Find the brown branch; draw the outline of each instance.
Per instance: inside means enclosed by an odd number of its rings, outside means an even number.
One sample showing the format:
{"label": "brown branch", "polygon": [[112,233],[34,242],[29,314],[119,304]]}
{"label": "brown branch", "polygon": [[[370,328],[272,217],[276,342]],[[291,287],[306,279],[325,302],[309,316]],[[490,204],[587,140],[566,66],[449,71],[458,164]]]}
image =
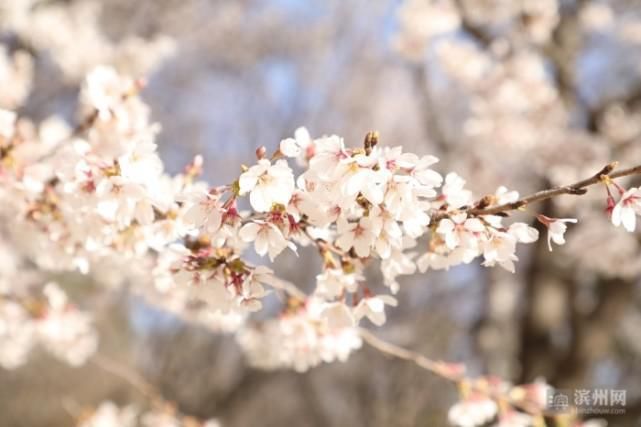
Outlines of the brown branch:
{"label": "brown branch", "polygon": [[[575,195],[584,195],[587,191],[587,187],[597,184],[606,180],[641,174],[641,165],[639,165],[615,172],[612,171],[617,167],[618,162],[612,162],[604,167],[597,173],[591,177],[572,184],[561,186],[539,191],[530,195],[521,198],[514,202],[488,207],[478,207],[478,203],[473,207],[461,210],[469,215],[474,216],[505,214],[510,211],[521,209],[532,203],[550,199],[554,197],[566,194]],[[432,221],[438,221],[448,216],[448,212],[439,212],[432,217]]]}
{"label": "brown branch", "polygon": [[539,408],[531,402],[523,400],[516,400],[510,396],[510,392],[500,391],[490,389],[487,384],[481,382],[473,383],[461,373],[454,369],[450,368],[446,362],[435,361],[426,357],[421,354],[382,340],[367,330],[359,328],[359,334],[364,341],[374,348],[389,356],[412,362],[418,366],[429,371],[438,376],[452,382],[457,383],[465,382],[470,389],[483,394],[498,401],[506,402],[514,407],[524,411],[534,416],[544,416],[548,414],[544,408]]}
{"label": "brown branch", "polygon": [[388,355],[415,363],[416,365],[450,381],[460,381],[463,377],[454,373],[451,369],[448,369],[445,363],[432,360],[420,354],[388,342],[384,341],[365,329],[359,328],[359,334],[364,341],[374,348]]}
{"label": "brown branch", "polygon": [[92,363],[104,371],[125,381],[143,395],[152,401],[163,400],[152,385],[144,379],[141,375],[127,367],[116,362],[111,359],[101,355],[97,354],[91,359]]}

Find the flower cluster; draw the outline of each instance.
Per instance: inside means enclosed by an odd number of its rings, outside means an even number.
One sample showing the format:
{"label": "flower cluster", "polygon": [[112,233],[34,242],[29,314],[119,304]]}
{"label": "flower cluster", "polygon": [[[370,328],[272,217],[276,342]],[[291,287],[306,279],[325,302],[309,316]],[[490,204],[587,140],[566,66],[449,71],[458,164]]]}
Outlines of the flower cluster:
{"label": "flower cluster", "polygon": [[351,352],[361,347],[362,343],[357,330],[355,311],[339,303],[330,303],[317,299],[311,299],[304,303],[293,301],[287,311],[276,320],[271,320],[252,328],[246,328],[238,335],[238,341],[253,365],[264,369],[291,368],[301,372],[317,365],[322,362],[346,361]]}
{"label": "flower cluster", "polygon": [[39,345],[57,358],[74,366],[81,365],[96,351],[98,339],[96,333],[93,328],[90,315],[75,308],[70,304],[66,295],[56,283],[48,283],[44,287],[40,296],[25,295],[21,297],[5,295],[0,295],[0,366],[9,369],[15,368],[25,363],[29,352],[34,346]]}

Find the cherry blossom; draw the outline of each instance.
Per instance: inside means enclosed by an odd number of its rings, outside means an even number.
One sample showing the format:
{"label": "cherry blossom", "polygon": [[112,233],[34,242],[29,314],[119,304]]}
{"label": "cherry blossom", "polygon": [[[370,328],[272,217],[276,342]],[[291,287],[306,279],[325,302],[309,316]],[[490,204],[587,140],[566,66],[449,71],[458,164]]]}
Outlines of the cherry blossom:
{"label": "cherry blossom", "polygon": [[637,188],[630,188],[622,194],[620,199],[613,208],[611,216],[611,220],[614,225],[618,227],[622,224],[627,231],[632,232],[636,229],[636,215],[641,215],[641,189]]}
{"label": "cherry blossom", "polygon": [[249,193],[251,206],[258,212],[265,212],[269,211],[274,203],[283,205],[287,205],[291,197],[294,190],[294,179],[293,174],[285,161],[280,160],[272,165],[270,161],[266,159],[260,159],[257,164],[251,167],[239,177],[240,194],[243,195]]}
{"label": "cherry blossom", "polygon": [[553,242],[559,245],[565,244],[565,239],[564,235],[567,229],[566,223],[576,223],[579,221],[577,219],[571,218],[560,219],[556,218],[550,218],[544,215],[539,214],[537,217],[541,223],[547,226],[548,230],[548,237],[547,241],[549,250],[552,251],[552,247],[551,243]]}
{"label": "cherry blossom", "polygon": [[482,243],[482,249],[484,260],[483,265],[488,266],[492,266],[498,264],[502,267],[511,272],[515,272],[514,260],[515,261],[519,260],[515,254],[517,240],[512,234],[495,230],[490,233],[490,237]]}
{"label": "cherry blossom", "polygon": [[369,296],[362,298],[354,310],[354,314],[357,319],[360,319],[366,317],[373,323],[378,326],[380,326],[384,324],[386,320],[385,309],[385,305],[396,306],[398,301],[393,297],[389,295],[379,295],[377,296]]}
{"label": "cherry blossom", "polygon": [[188,207],[183,217],[185,221],[205,230],[209,232],[216,232],[221,225],[223,214],[221,205],[217,196],[211,192],[202,192],[185,195],[186,202]]}
{"label": "cherry blossom", "polygon": [[371,247],[375,238],[374,225],[371,219],[367,217],[363,217],[357,222],[348,222],[340,217],[337,226],[337,232],[339,235],[336,241],[337,246],[343,250],[348,251],[353,247],[356,253],[360,257],[365,257],[369,256]]}
{"label": "cherry blossom", "polygon": [[244,225],[239,231],[240,238],[247,242],[254,242],[254,247],[257,253],[262,256],[268,254],[271,261],[286,248],[289,247],[292,251],[296,252],[296,246],[285,238],[279,228],[274,224],[261,221],[255,221]]}
{"label": "cherry blossom", "polygon": [[348,157],[343,140],[336,135],[315,140],[314,145],[314,156],[310,159],[309,164],[310,170],[323,179],[332,179],[343,159]]}
{"label": "cherry blossom", "polygon": [[344,292],[355,292],[359,281],[365,279],[362,275],[355,273],[345,273],[342,269],[328,268],[321,274],[317,275],[317,294],[330,298],[339,296]]}
{"label": "cherry blossom", "polygon": [[455,173],[452,172],[446,175],[444,184],[442,188],[443,200],[451,207],[456,209],[468,204],[472,201],[472,192],[464,189],[465,180]]}
{"label": "cherry blossom", "polygon": [[314,150],[313,140],[310,135],[307,129],[301,126],[300,128],[296,129],[294,134],[294,138],[288,138],[281,141],[279,148],[280,153],[287,157],[298,158],[299,164],[304,165],[307,159],[313,156]]}
{"label": "cherry blossom", "polygon": [[278,320],[267,321],[261,328],[249,328],[242,330],[238,337],[239,343],[254,366],[266,369],[272,369],[282,367],[290,367],[301,373],[322,362],[330,362],[336,360],[345,361],[351,352],[363,345],[356,328],[349,325],[354,323],[348,308],[335,304],[329,304],[315,298],[285,314]]}
{"label": "cherry blossom", "polygon": [[466,248],[477,246],[477,239],[474,233],[481,233],[485,230],[485,226],[479,218],[468,218],[465,213],[453,215],[451,218],[446,218],[441,221],[435,231],[443,236],[446,246],[450,249],[455,249],[461,246]]}

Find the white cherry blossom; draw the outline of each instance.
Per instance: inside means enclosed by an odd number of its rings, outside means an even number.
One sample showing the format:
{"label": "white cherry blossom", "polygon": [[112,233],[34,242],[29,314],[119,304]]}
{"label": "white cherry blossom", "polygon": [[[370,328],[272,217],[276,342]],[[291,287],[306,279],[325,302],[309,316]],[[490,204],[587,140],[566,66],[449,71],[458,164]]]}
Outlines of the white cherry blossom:
{"label": "white cherry blossom", "polygon": [[342,269],[328,268],[323,271],[323,273],[316,276],[317,284],[317,293],[327,298],[331,298],[339,296],[345,291],[350,292],[355,292],[359,281],[365,279],[362,275],[355,273],[345,273]]}
{"label": "white cherry blossom", "polygon": [[442,193],[444,197],[444,201],[452,208],[456,209],[471,203],[472,199],[472,195],[471,191],[464,189],[465,180],[455,173],[452,172],[446,175],[444,184],[442,188]]}
{"label": "white cherry blossom", "polygon": [[482,242],[482,251],[484,259],[483,265],[488,266],[493,266],[497,264],[509,271],[513,273],[515,272],[514,261],[518,260],[515,254],[517,239],[511,234],[499,231],[492,231],[489,238]]}
{"label": "white cherry blossom", "polygon": [[524,223],[517,222],[510,225],[508,232],[514,236],[519,242],[524,243],[532,243],[538,240],[539,234],[538,230]]}
{"label": "white cherry blossom", "polygon": [[466,213],[460,213],[444,219],[440,221],[439,225],[435,231],[442,235],[448,248],[454,249],[460,246],[467,248],[474,248],[479,244],[475,234],[484,232],[486,228],[482,221],[478,218],[467,218]]}
{"label": "white cherry blossom", "polygon": [[336,135],[314,140],[314,156],[309,160],[310,169],[322,179],[332,179],[342,161],[348,157],[343,140]]}
{"label": "white cherry blossom", "polygon": [[210,232],[215,232],[222,225],[222,206],[217,196],[211,192],[197,192],[185,196],[187,206],[183,217],[185,221],[198,227]]}
{"label": "white cherry blossom", "polygon": [[549,250],[552,251],[552,242],[556,243],[557,245],[561,245],[565,244],[565,239],[564,235],[567,229],[566,223],[577,223],[579,220],[572,218],[550,218],[544,215],[538,215],[537,217],[540,222],[547,226],[548,230],[548,236],[547,241]]}
{"label": "white cherry blossom", "polygon": [[345,251],[349,251],[353,247],[358,257],[365,257],[369,256],[372,245],[376,237],[374,233],[373,224],[371,219],[367,217],[363,217],[357,222],[349,222],[341,217],[337,224],[337,232],[339,236],[336,240],[336,245]]}
{"label": "white cherry blossom", "polygon": [[355,317],[359,320],[366,317],[373,323],[378,326],[382,326],[386,322],[385,305],[396,306],[398,301],[393,297],[389,295],[378,295],[376,296],[367,296],[361,299],[356,307],[355,306],[354,313]]}
{"label": "white cherry blossom", "polygon": [[281,141],[279,146],[279,150],[284,156],[299,159],[299,163],[304,164],[304,160],[311,154],[313,154],[314,143],[307,129],[303,127],[295,129],[294,138],[288,138]]}
{"label": "white cherry blossom", "polygon": [[265,212],[269,211],[274,203],[286,206],[291,198],[294,190],[294,179],[292,171],[284,160],[280,160],[272,165],[270,161],[266,159],[260,159],[257,164],[251,167],[239,177],[240,194],[243,195],[249,193],[251,206],[258,212]]}
{"label": "white cherry blossom", "polygon": [[641,188],[630,188],[622,194],[620,199],[614,207],[612,211],[611,218],[612,223],[617,227],[623,225],[626,230],[630,232],[634,231],[636,227],[636,215],[641,215]]}
{"label": "white cherry blossom", "polygon": [[255,252],[261,256],[268,254],[271,261],[273,261],[277,255],[281,253],[285,248],[289,247],[292,251],[296,252],[296,246],[285,238],[279,228],[274,224],[262,221],[256,221],[245,224],[239,231],[239,235],[242,240],[246,242],[254,242]]}

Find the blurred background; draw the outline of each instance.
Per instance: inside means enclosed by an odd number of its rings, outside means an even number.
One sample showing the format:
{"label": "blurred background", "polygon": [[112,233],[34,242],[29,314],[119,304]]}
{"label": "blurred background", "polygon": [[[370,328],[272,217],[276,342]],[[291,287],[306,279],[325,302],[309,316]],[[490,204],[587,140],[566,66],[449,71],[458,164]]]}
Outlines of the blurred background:
{"label": "blurred background", "polygon": [[[148,80],[142,96],[163,128],[157,141],[169,172],[179,172],[198,152],[205,157],[205,177],[211,184],[227,184],[239,174],[239,164],[253,162],[255,148],[264,145],[270,149],[305,125],[314,137],[338,133],[352,146],[360,146],[367,131],[379,130],[382,144],[440,157],[439,172],[458,171],[478,195],[493,193],[500,184],[524,193],[590,176],[614,159],[629,167],[641,161],[641,2],[635,0],[181,0],[0,0],[0,107],[12,109],[39,122],[54,114],[73,124],[81,121],[75,103],[84,74],[101,63]],[[570,228],[567,245],[549,252],[545,240],[520,252],[516,275],[474,264],[402,279],[398,307],[390,311],[388,325],[377,333],[386,339],[434,358],[466,363],[472,374],[495,374],[521,384],[541,378],[563,389],[609,388],[627,390],[626,414],[606,417],[612,426],[641,426],[641,251],[639,235],[613,228],[605,215],[605,192],[597,188],[578,201],[570,197],[538,207],[548,216],[581,218],[580,225]],[[458,397],[454,387],[409,363],[390,359],[367,347],[357,352],[346,362],[320,366],[305,374],[258,371],[248,366],[234,338],[178,319],[122,291],[104,291],[85,283],[79,301],[97,311],[101,353],[139,373],[184,412],[204,418],[217,417],[224,426],[446,426],[447,409]],[[73,426],[73,407],[91,407],[106,399],[122,404],[146,399],[133,386],[95,364],[73,369],[41,354],[16,371],[0,370],[0,425],[8,427]],[[310,290],[320,261],[304,250],[299,258],[283,254],[275,269],[280,276]],[[63,278],[60,282],[74,287],[78,278]],[[381,280],[373,270],[368,278],[374,285]]]}

